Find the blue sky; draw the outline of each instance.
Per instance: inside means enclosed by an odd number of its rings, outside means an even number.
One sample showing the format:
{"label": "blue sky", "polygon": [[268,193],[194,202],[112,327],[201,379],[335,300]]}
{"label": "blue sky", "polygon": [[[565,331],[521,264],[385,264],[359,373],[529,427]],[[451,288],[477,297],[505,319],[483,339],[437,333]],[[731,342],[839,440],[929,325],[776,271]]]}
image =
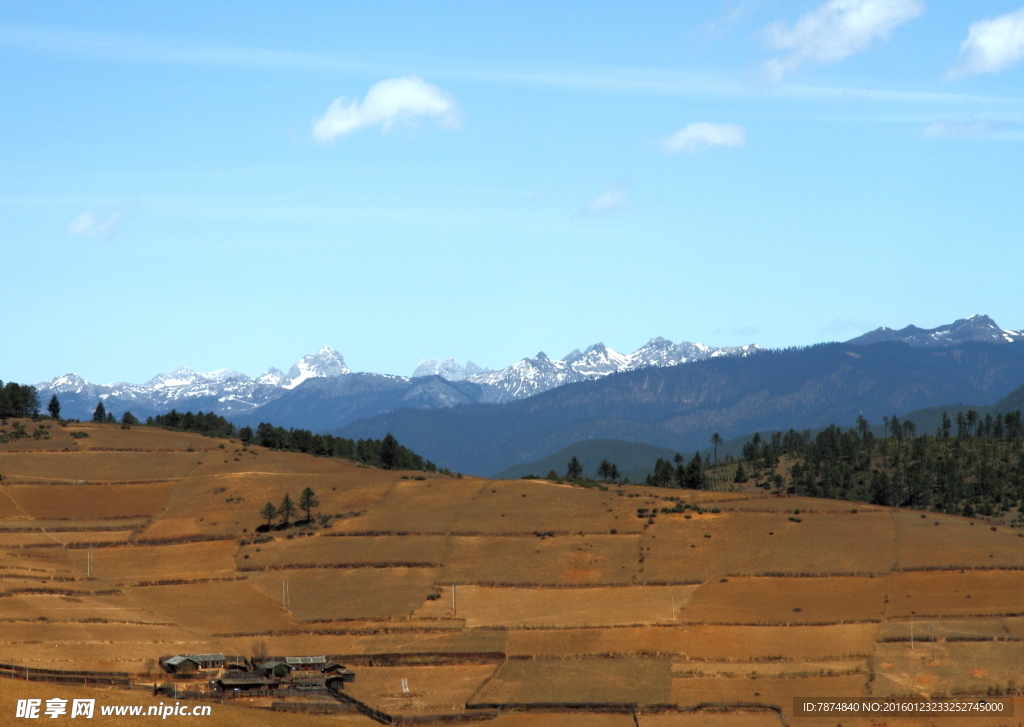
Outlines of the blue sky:
{"label": "blue sky", "polygon": [[723,345],[791,346],[848,338],[879,325],[928,327],[985,312],[1006,328],[1024,328],[1021,285],[1024,253],[1024,8],[1020,1],[846,0],[811,2],[714,0],[701,3],[268,3],[243,11],[238,3],[4,3],[0,16],[0,241],[5,305],[1,379],[35,382],[72,370],[95,382],[140,381],[179,365],[259,373],[330,344],[357,370],[409,374],[420,359],[454,356],[496,369],[540,350],[556,357],[598,341],[628,353],[655,336]]}

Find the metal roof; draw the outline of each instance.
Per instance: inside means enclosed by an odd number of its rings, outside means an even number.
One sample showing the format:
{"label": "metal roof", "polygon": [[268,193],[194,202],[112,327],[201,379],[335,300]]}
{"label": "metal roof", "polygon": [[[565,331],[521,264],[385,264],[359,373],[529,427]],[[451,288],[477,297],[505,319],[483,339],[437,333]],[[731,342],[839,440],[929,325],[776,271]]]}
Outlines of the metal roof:
{"label": "metal roof", "polygon": [[285,657],[285,663],[289,665],[308,664],[326,664],[326,656],[306,656],[304,657]]}

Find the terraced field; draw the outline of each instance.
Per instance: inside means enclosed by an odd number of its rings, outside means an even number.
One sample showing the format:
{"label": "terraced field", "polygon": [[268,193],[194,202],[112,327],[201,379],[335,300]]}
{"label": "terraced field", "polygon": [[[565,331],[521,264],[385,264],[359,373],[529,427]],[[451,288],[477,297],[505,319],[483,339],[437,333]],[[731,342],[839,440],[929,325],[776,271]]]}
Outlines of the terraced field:
{"label": "terraced field", "polygon": [[[497,481],[389,471],[163,430],[85,424],[51,429],[51,439],[0,444],[0,662],[35,669],[126,672],[151,685],[157,658],[173,653],[326,654],[352,665],[358,676],[348,691],[366,705],[399,716],[491,716],[493,725],[750,726],[792,724],[793,699],[1002,694],[1024,686],[1024,541],[1019,530],[983,521],[829,501],[743,493],[691,492],[632,486],[587,489],[538,481]],[[261,506],[314,488],[330,524],[259,533]],[[219,706],[224,724],[371,724],[364,715],[290,715],[238,706],[269,706],[268,699]],[[15,699],[41,695],[35,685],[4,680],[0,682],[0,716],[12,713]],[[1014,719],[957,720],[968,725],[1024,723],[1024,703]],[[801,725],[836,725],[835,719],[798,718]],[[844,726],[876,724],[878,720],[846,716]],[[680,497],[691,509],[669,513]],[[283,582],[288,581],[290,610],[282,601]],[[118,693],[91,691],[109,702]],[[905,718],[891,724],[929,724]]]}

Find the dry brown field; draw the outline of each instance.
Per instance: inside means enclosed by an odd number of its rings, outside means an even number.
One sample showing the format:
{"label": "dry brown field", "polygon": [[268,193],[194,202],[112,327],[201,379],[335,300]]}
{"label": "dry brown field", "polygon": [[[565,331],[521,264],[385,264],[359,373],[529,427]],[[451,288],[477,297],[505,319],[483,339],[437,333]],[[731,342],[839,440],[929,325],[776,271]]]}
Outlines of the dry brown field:
{"label": "dry brown field", "polygon": [[912,616],[1024,615],[1024,571],[988,570],[966,570],[962,571],[897,572],[890,577],[889,616],[896,618],[908,618]]}
{"label": "dry brown field", "polygon": [[686,653],[687,640],[685,631],[673,625],[667,625],[661,628],[651,627],[532,629],[509,630],[504,648],[509,656],[531,656],[644,655],[665,655]]}
{"label": "dry brown field", "polygon": [[413,611],[433,592],[433,569],[421,568],[363,568],[359,569],[307,569],[288,571],[273,571],[251,575],[250,582],[272,600],[281,596],[283,579],[289,581],[292,616],[296,622],[372,618],[404,618],[412,615]]}
{"label": "dry brown field", "polygon": [[617,659],[585,658],[542,660],[512,660],[503,664],[494,676],[473,698],[475,703],[510,704],[551,703],[582,703],[663,704],[669,702],[671,688],[670,661],[662,659],[625,657]]}
{"label": "dry brown field", "polygon": [[895,567],[908,570],[943,567],[976,568],[1024,568],[1024,549],[1020,530],[1007,527],[993,527],[959,518],[928,513],[924,519],[919,512],[900,512],[892,516],[897,528],[898,550],[899,557]]}
{"label": "dry brown field", "polygon": [[698,589],[687,605],[687,620],[693,622],[735,624],[843,623],[881,620],[885,615],[887,578],[847,577],[754,577],[733,577],[712,580]]}
{"label": "dry brown field", "polygon": [[[351,692],[396,715],[459,714],[468,700],[510,703],[637,701],[638,715],[504,710],[494,725],[748,727],[782,723],[778,714],[748,706],[715,711],[644,713],[643,704],[675,704],[684,709],[706,702],[776,705],[789,715],[793,696],[859,697],[1020,689],[1024,684],[1024,543],[1021,530],[963,518],[849,503],[746,492],[692,492],[633,486],[587,489],[539,481],[498,481],[380,470],[343,461],[243,447],[237,442],[139,427],[85,424],[49,430],[51,439],[0,443],[0,662],[43,669],[123,671],[145,675],[159,656],[203,652],[335,655],[357,659]],[[336,516],[329,526],[259,532],[261,507],[310,486],[321,499],[317,512]],[[262,697],[221,706],[215,724],[371,724],[365,717],[277,714]],[[47,697],[49,686],[0,683],[0,710],[18,693]],[[147,693],[61,687],[63,693],[99,694],[102,699],[149,702]],[[679,500],[706,508],[703,512],[649,514]],[[289,581],[291,611],[282,605],[282,581]],[[806,717],[798,725],[836,724]],[[874,723],[847,717],[845,727]],[[72,439],[70,431],[89,431],[86,439]],[[932,659],[929,624],[937,636]],[[93,577],[86,574],[91,542]],[[409,678],[411,697],[399,688]]]}
{"label": "dry brown field", "polygon": [[19,512],[33,518],[91,519],[97,517],[120,518],[154,515],[161,509],[175,486],[174,481],[153,484],[81,485],[50,484],[46,485],[7,485],[7,494],[17,505]]}
{"label": "dry brown field", "polygon": [[[578,587],[568,588],[504,588],[469,586],[458,586],[456,590],[456,617],[466,620],[466,625],[471,628],[484,626],[561,628],[587,626],[620,626],[642,624],[672,623],[673,597],[677,605],[693,593],[697,586]],[[422,618],[442,618],[452,614],[450,599],[443,598],[424,604],[415,614]]]}
{"label": "dry brown field", "polygon": [[[487,678],[495,672],[496,664],[479,665],[425,666],[378,666],[362,668],[356,682],[352,684],[347,691],[364,703],[392,714],[407,716],[418,714],[456,714],[465,712],[466,702]],[[402,679],[407,680],[408,692],[402,691]]]}
{"label": "dry brown field", "polygon": [[694,659],[713,660],[730,659],[736,661],[813,660],[858,657],[869,657],[874,651],[879,628],[878,623],[857,623],[853,624],[777,626],[719,625],[687,624],[683,629],[685,639],[683,647],[679,652]]}

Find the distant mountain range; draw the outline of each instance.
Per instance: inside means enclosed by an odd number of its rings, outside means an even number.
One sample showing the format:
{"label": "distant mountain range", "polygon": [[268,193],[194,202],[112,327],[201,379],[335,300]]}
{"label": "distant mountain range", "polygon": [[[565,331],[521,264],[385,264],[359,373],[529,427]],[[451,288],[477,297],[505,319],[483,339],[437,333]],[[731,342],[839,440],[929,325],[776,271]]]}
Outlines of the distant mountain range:
{"label": "distant mountain range", "polygon": [[562,385],[649,366],[670,366],[711,357],[745,355],[760,349],[755,345],[740,347],[713,347],[686,342],[677,344],[658,337],[632,354],[624,355],[598,342],[581,353],[577,349],[562,360],[551,360],[542,352],[498,371],[486,370],[469,361],[463,367],[453,359],[421,361],[412,378],[371,373],[352,373],[340,353],[328,346],[299,360],[286,374],[274,367],[254,379],[227,368],[204,374],[185,367],[158,375],[143,384],[119,383],[98,386],[71,372],[36,385],[42,399],[57,394],[66,418],[89,418],[98,401],[103,401],[106,409],[119,417],[126,410],[141,418],[176,409],[213,412],[243,424],[269,420],[277,425],[317,429],[338,428],[361,416],[370,416],[400,408],[444,408],[467,403],[499,403],[527,397]]}
{"label": "distant mountain range", "polygon": [[862,345],[890,341],[899,341],[917,347],[946,347],[969,342],[981,342],[999,344],[1024,341],[1024,330],[1002,330],[992,319],[985,315],[973,315],[965,319],[959,319],[953,323],[931,329],[923,329],[910,325],[898,330],[882,327],[846,342],[855,345]]}
{"label": "distant mountain range", "polygon": [[350,438],[377,438],[390,431],[399,441],[440,465],[471,474],[492,475],[517,464],[535,462],[580,440],[611,439],[644,443],[680,452],[706,449],[711,433],[718,432],[725,440],[755,431],[813,428],[854,421],[859,414],[876,424],[884,416],[959,402],[989,405],[1024,383],[1024,340],[997,344],[968,341],[953,347],[911,346],[899,340],[862,345],[835,343],[796,349],[708,359],[683,366],[651,367],[561,386],[529,398],[496,406],[475,404],[432,410],[402,409],[354,421],[334,433]]}
{"label": "distant mountain range", "polygon": [[[140,384],[124,383],[97,385],[71,373],[37,384],[43,403],[54,393],[60,398],[64,415],[70,418],[89,418],[99,400],[117,417],[127,410],[141,418],[175,409],[218,413],[242,425],[269,421],[281,426],[332,432],[358,420],[404,409],[435,410],[467,405],[511,403],[564,387],[650,369],[672,368],[701,361],[746,358],[763,350],[755,344],[738,347],[715,347],[687,342],[676,343],[656,337],[631,354],[624,354],[598,343],[555,360],[542,353],[493,372],[468,361],[464,366],[452,359],[422,361],[411,377],[351,372],[341,354],[328,346],[297,361],[286,373],[274,367],[255,378],[227,369],[204,373],[181,367]],[[847,342],[851,346],[864,346],[880,342],[902,342],[914,347],[939,348],[971,342],[1009,344],[1024,340],[1024,332],[1000,329],[988,316],[975,315],[929,331],[912,326],[899,330],[881,328]]]}

